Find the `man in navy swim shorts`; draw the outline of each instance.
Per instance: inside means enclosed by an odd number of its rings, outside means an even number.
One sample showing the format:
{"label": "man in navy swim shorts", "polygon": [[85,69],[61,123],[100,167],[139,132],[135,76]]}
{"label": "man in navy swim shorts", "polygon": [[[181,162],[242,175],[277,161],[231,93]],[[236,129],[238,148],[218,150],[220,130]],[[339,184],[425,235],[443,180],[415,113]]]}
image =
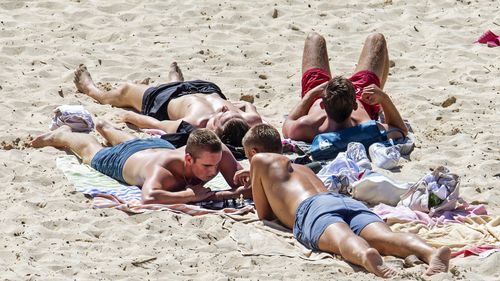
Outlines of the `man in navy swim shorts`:
{"label": "man in navy swim shorts", "polygon": [[380,277],[390,277],[396,274],[393,269],[385,265],[381,255],[390,255],[405,258],[413,254],[429,265],[426,274],[431,275],[448,270],[451,251],[448,247],[433,248],[416,235],[408,233],[395,233],[375,214],[359,201],[339,194],[328,192],[323,183],[310,169],[302,165],[292,164],[289,158],[281,155],[281,142],[278,131],[270,126],[262,124],[250,129],[243,139],[244,148],[250,163],[249,181],[252,186],[253,199],[259,219],[272,220],[277,219],[285,226],[293,230],[293,234],[297,240],[309,249],[337,254],[352,263],[361,266]]}
{"label": "man in navy swim shorts", "polygon": [[[207,129],[198,129],[191,133],[187,141],[187,145],[177,149],[170,143],[159,138],[147,139],[138,139],[132,135],[114,128],[111,124],[103,121],[97,121],[96,126],[97,131],[113,146],[104,148],[94,136],[88,134],[72,132],[70,127],[65,125],[55,130],[39,136],[32,141],[31,145],[36,148],[51,146],[58,148],[68,148],[81,158],[83,163],[91,165],[95,169],[121,182],[142,187],[142,200],[144,204],[168,204],[197,202],[207,200],[218,200],[232,198],[237,198],[242,194],[246,197],[251,197],[251,189],[240,187],[240,178],[235,173],[242,168],[230,152],[221,142],[214,132]],[[215,177],[220,171],[226,181],[233,189],[228,191],[214,192],[202,186],[208,181]]]}

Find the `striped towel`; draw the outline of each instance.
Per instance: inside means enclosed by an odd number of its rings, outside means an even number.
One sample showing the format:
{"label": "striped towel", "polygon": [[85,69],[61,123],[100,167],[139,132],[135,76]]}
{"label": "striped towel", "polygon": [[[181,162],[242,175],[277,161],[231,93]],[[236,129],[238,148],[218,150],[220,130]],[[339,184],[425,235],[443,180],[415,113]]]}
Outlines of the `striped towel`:
{"label": "striped towel", "polygon": [[246,206],[240,209],[228,208],[217,210],[212,210],[203,208],[197,205],[185,204],[142,204],[141,199],[141,189],[136,186],[131,186],[125,185],[95,170],[87,165],[81,164],[75,156],[69,155],[57,157],[56,163],[58,168],[62,170],[67,179],[75,185],[76,190],[93,197],[93,208],[115,208],[131,214],[135,214],[158,210],[168,210],[177,213],[183,213],[195,216],[209,214],[242,215],[253,211],[253,206]]}

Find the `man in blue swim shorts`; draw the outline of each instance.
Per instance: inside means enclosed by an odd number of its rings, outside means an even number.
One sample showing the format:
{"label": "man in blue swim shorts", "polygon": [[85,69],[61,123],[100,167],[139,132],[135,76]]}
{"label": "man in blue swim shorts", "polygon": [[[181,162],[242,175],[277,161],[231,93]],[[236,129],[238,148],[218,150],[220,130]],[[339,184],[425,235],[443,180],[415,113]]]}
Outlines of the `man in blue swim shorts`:
{"label": "man in blue swim shorts", "polygon": [[182,72],[175,61],[170,65],[170,71],[168,77],[169,83],[153,87],[141,84],[128,83],[108,91],[99,89],[94,83],[89,72],[85,66],[81,65],[76,69],[74,82],[78,90],[103,104],[108,104],[118,107],[132,108],[139,113],[127,112],[121,117],[121,121],[130,123],[140,128],[159,129],[169,133],[175,133],[183,130],[183,125],[189,124],[195,128],[207,128],[215,132],[224,143],[237,147],[241,147],[241,139],[249,128],[263,122],[254,105],[245,101],[229,102],[220,89],[216,84],[201,80],[185,81]]}
{"label": "man in blue swim shorts", "polygon": [[[81,158],[83,163],[88,164],[97,170],[121,182],[142,187],[142,199],[144,204],[168,204],[197,202],[209,199],[216,200],[231,198],[238,198],[242,193],[246,198],[251,197],[251,190],[243,187],[237,188],[240,184],[240,179],[235,173],[242,168],[227,148],[221,142],[214,132],[207,129],[196,129],[188,138],[186,146],[176,149],[168,142],[159,138],[154,139],[139,139],[115,128],[109,123],[99,120],[96,124],[97,131],[113,146],[104,148],[94,136],[82,133],[72,132],[70,127],[66,125],[62,126],[56,130],[36,137],[31,143],[32,147],[39,148],[49,146],[60,148],[68,148]],[[229,191],[219,192],[214,192],[202,186],[220,172],[233,189]]]}
{"label": "man in blue swim shorts", "polygon": [[249,177],[252,188],[253,198],[259,219],[271,220],[277,219],[285,226],[293,230],[295,238],[309,249],[327,252],[340,255],[349,262],[361,266],[380,277],[390,277],[396,274],[393,269],[385,265],[381,255],[389,255],[405,258],[413,254],[429,265],[426,274],[431,275],[448,270],[450,255],[450,248],[442,247],[438,249],[433,248],[416,235],[408,233],[395,233],[375,214],[360,202],[342,195],[328,192],[323,183],[310,169],[302,165],[292,164],[289,158],[281,155],[281,142],[278,131],[270,126],[266,125],[259,125],[249,130],[243,140],[246,154],[251,163]]}

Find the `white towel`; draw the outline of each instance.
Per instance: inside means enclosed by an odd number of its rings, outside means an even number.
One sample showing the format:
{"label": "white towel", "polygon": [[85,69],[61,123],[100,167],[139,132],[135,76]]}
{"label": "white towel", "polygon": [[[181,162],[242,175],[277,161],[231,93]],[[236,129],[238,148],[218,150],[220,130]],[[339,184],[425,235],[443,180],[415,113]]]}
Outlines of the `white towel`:
{"label": "white towel", "polygon": [[80,105],[63,105],[56,108],[54,112],[55,114],[49,127],[50,130],[54,130],[58,128],[63,125],[67,125],[71,127],[73,131],[78,132],[85,132],[87,133],[93,130],[94,124],[91,114]]}

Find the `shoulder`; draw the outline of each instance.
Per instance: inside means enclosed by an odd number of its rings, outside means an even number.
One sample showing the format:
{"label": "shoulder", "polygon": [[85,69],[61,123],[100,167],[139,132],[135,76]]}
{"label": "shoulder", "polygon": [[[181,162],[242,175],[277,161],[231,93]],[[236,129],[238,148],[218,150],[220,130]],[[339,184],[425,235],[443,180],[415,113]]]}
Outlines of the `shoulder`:
{"label": "shoulder", "polygon": [[326,119],[326,115],[307,115],[303,116],[296,120],[289,120],[285,121],[283,128],[283,134],[287,137],[295,140],[304,141],[311,141],[320,131],[320,126],[324,123]]}
{"label": "shoulder", "polygon": [[252,157],[251,164],[253,166],[264,166],[268,167],[273,166],[276,164],[278,166],[285,164],[291,163],[290,159],[287,157],[283,155],[274,153],[258,153]]}

